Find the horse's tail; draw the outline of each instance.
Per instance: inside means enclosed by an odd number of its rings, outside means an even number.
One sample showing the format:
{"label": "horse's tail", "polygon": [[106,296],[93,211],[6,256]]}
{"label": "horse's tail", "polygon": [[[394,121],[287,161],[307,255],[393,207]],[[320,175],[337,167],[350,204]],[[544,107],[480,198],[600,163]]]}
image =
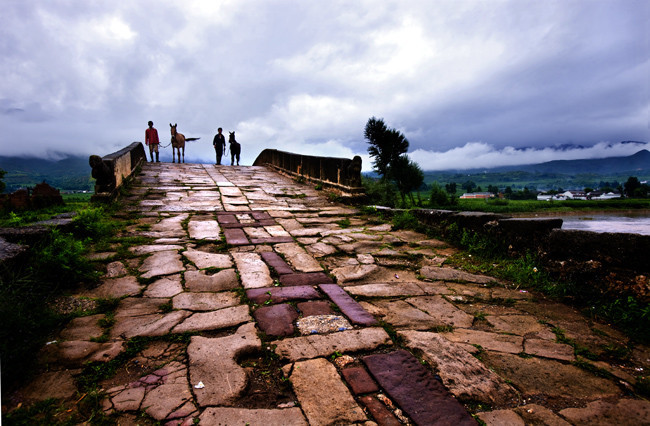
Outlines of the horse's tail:
{"label": "horse's tail", "polygon": [[193,141],[198,140],[201,138],[199,137],[195,138],[185,138],[185,140],[189,142],[189,141]]}

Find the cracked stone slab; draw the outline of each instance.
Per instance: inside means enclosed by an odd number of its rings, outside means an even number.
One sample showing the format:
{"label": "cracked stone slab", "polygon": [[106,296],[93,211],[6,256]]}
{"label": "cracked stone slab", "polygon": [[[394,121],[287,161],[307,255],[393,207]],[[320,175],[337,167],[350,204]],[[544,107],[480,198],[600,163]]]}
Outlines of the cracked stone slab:
{"label": "cracked stone slab", "polygon": [[423,266],[420,271],[421,275],[429,279],[445,281],[463,281],[481,284],[491,283],[496,281],[494,278],[482,275],[473,274],[452,268],[429,266]]}
{"label": "cracked stone slab", "polygon": [[442,384],[435,379],[431,371],[424,366],[412,355],[408,351],[399,350],[391,353],[365,356],[362,360],[370,372],[380,385],[409,417],[417,424],[477,425],[476,423],[462,405],[452,396],[447,391]]}
{"label": "cracked stone slab", "polygon": [[183,292],[173,297],[172,301],[174,309],[183,309],[193,311],[209,311],[228,307],[238,305],[240,301],[236,293],[232,292],[208,293],[201,293]]}
{"label": "cracked stone slab", "polygon": [[[296,363],[289,378],[302,408],[310,424],[318,425],[345,424],[367,420],[363,411],[356,402],[345,385],[341,380],[335,367],[322,357]],[[313,385],[318,382],[318,386]]]}
{"label": "cracked stone slab", "polygon": [[340,287],[336,284],[322,284],[318,286],[330,299],[334,303],[338,306],[342,313],[347,316],[352,323],[365,326],[375,325],[378,321],[348,294]]}
{"label": "cracked stone slab", "polygon": [[215,330],[232,327],[243,323],[252,321],[248,306],[244,305],[240,305],[209,312],[204,312],[194,313],[172,329],[172,333],[198,332],[200,331]]}
{"label": "cracked stone slab", "polygon": [[398,328],[408,328],[412,329],[425,330],[445,325],[441,321],[422,311],[402,300],[397,300],[393,301],[387,300],[379,300],[372,303],[366,303],[363,305],[375,308],[371,312],[375,315],[382,316],[384,321]]}
{"label": "cracked stone slab", "polygon": [[562,426],[570,426],[570,423],[564,420],[547,408],[536,404],[529,404],[527,405],[518,407],[513,410],[528,424],[535,425]]}
{"label": "cracked stone slab", "polygon": [[199,250],[189,249],[183,252],[183,256],[195,264],[197,268],[201,269],[212,268],[224,269],[233,267],[233,263],[229,255],[227,254],[212,253]]}
{"label": "cracked stone slab", "polygon": [[300,426],[307,426],[308,424],[300,408],[295,407],[284,409],[253,409],[222,407],[208,407],[199,417],[201,424],[212,425],[224,424],[222,425],[277,426],[293,425]]}
{"label": "cracked stone slab", "polygon": [[232,253],[239,272],[243,287],[247,289],[251,289],[272,286],[273,282],[268,267],[259,254],[255,253],[239,252],[241,253]]}
{"label": "cracked stone slab", "polygon": [[511,426],[525,426],[525,422],[523,420],[518,414],[511,410],[495,410],[488,412],[483,412],[477,413],[477,416],[488,426],[506,425]]}
{"label": "cracked stone slab", "polygon": [[237,288],[239,284],[235,270],[231,268],[223,270],[211,275],[207,275],[204,271],[188,271],[184,273],[185,283],[187,290],[194,292],[217,292],[227,290],[231,290]]}
{"label": "cracked stone slab", "polygon": [[319,272],[324,270],[317,261],[301,247],[296,243],[281,243],[274,246],[275,250],[281,254],[283,254],[288,261],[293,267],[296,270],[300,272]]}
{"label": "cracked stone slab", "polygon": [[447,389],[456,397],[466,400],[475,400],[490,404],[505,404],[517,399],[517,394],[515,390],[496,374],[491,371],[477,359],[461,347],[443,338],[438,333],[422,332],[409,330],[397,333],[403,337],[408,348],[422,351],[423,357],[438,373]]}
{"label": "cracked stone slab", "polygon": [[157,252],[145,259],[139,270],[143,273],[142,278],[150,278],[165,275],[169,275],[184,271],[184,267],[179,254],[175,251],[160,251],[162,252]]}
{"label": "cracked stone slab", "polygon": [[77,366],[85,362],[106,362],[110,361],[119,355],[124,349],[124,345],[122,341],[115,341],[103,343],[75,340],[54,343],[44,347],[39,354],[39,358],[43,361],[49,363],[72,366]]}
{"label": "cracked stone slab", "polygon": [[523,336],[529,333],[534,333],[541,332],[548,329],[548,327],[540,323],[537,318],[529,315],[509,315],[497,316],[491,315],[486,318],[487,322],[493,326],[495,331],[510,333]]}
{"label": "cracked stone slab", "polygon": [[183,249],[184,247],[180,245],[174,244],[155,244],[153,245],[138,246],[129,248],[129,251],[137,255],[141,255],[148,254],[161,251],[178,251]]}
{"label": "cracked stone slab", "polygon": [[46,372],[35,377],[25,388],[21,390],[21,394],[27,399],[41,401],[49,398],[66,399],[70,398],[76,395],[77,391],[77,386],[70,370],[61,370],[63,371]]}
{"label": "cracked stone slab", "polygon": [[202,381],[205,387],[201,389],[194,389],[197,402],[201,407],[221,405],[231,405],[245,389],[248,382],[246,372],[237,362],[238,358],[248,352],[261,350],[261,342],[257,335],[254,323],[249,323],[239,327],[236,333],[227,337],[211,338],[193,336],[187,350],[189,361],[190,379],[193,386]]}
{"label": "cracked stone slab", "polygon": [[145,412],[155,419],[160,421],[165,419],[180,406],[185,403],[192,400],[192,395],[186,378],[184,383],[165,383],[147,392],[146,396],[142,403]]}
{"label": "cracked stone slab", "polygon": [[293,361],[316,358],[330,355],[337,351],[342,353],[363,350],[372,350],[386,344],[390,344],[390,339],[387,333],[381,328],[367,328],[358,330],[349,330],[337,333],[326,335],[314,335],[291,338],[272,342],[276,346],[275,351],[279,356]]}

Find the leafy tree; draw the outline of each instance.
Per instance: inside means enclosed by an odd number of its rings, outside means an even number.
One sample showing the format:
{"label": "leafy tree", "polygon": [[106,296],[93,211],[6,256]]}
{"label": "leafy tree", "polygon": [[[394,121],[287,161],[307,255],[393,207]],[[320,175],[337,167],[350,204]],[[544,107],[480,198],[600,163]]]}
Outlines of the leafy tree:
{"label": "leafy tree", "polygon": [[405,200],[405,195],[408,193],[412,203],[415,204],[412,193],[412,191],[417,190],[422,184],[424,180],[424,175],[418,164],[409,159],[407,155],[402,155],[394,160],[389,169],[389,174],[395,181],[400,192],[403,203]]}
{"label": "leafy tree", "polygon": [[488,185],[487,191],[496,195],[499,193],[499,188],[496,186],[492,185]]}
{"label": "leafy tree", "polygon": [[443,190],[435,181],[432,185],[432,189],[430,199],[430,206],[433,208],[437,208],[444,207],[452,205],[456,205],[458,203],[457,199],[454,194],[449,194],[448,191]]}
{"label": "leafy tree", "polygon": [[398,161],[399,157],[406,153],[409,146],[409,142],[402,133],[394,129],[389,129],[385,124],[383,120],[372,117],[368,121],[365,127],[364,136],[368,141],[369,145],[368,150],[369,155],[373,158],[373,169],[385,179],[390,178],[389,173],[394,162]]}
{"label": "leafy tree", "polygon": [[446,184],[445,187],[446,192],[450,194],[451,195],[455,195],[457,191],[457,184],[454,182],[453,182]]}
{"label": "leafy tree", "polygon": [[464,183],[460,186],[467,192],[473,192],[476,187],[477,187],[476,183],[470,180],[469,180]]}
{"label": "leafy tree", "polygon": [[2,181],[6,173],[6,171],[2,169],[0,169],[0,193],[4,192],[4,190],[6,186],[5,182]]}
{"label": "leafy tree", "polygon": [[634,197],[635,195],[635,191],[640,188],[641,188],[641,184],[638,178],[636,177],[629,177],[627,181],[625,182],[624,187],[624,193],[629,197]]}

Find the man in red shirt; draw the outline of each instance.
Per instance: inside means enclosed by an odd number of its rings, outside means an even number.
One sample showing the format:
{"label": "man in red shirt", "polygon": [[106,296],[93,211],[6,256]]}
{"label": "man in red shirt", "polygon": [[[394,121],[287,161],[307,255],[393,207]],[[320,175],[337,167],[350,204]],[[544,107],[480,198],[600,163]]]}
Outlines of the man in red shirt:
{"label": "man in red shirt", "polygon": [[148,124],[149,128],[145,132],[145,142],[149,147],[150,156],[151,158],[151,162],[153,162],[153,153],[156,152],[156,162],[159,162],[159,139],[157,131],[153,126],[153,122],[149,120]]}

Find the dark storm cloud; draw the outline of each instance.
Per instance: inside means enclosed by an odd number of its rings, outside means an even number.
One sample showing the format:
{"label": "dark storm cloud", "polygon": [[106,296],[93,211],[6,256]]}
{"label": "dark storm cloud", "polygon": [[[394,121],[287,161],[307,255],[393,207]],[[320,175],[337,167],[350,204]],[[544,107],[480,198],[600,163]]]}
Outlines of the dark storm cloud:
{"label": "dark storm cloud", "polygon": [[[248,165],[265,146],[312,155],[364,156],[364,169],[369,167],[362,127],[370,116],[383,117],[388,125],[403,131],[411,143],[411,155],[424,169],[463,167],[470,157],[475,165],[522,164],[536,158],[550,159],[632,153],[640,146],[617,143],[623,140],[650,140],[648,91],[650,70],[647,29],[650,6],[646,0],[480,1],[321,2],[259,1],[86,2],[80,1],[8,1],[3,7],[4,24],[0,30],[0,125],[4,126],[1,154],[45,156],[54,151],[81,154],[105,154],[142,138],[147,120],[154,120],[164,142],[170,122],[179,124],[179,131],[201,140],[188,147],[188,157],[200,161],[212,161],[211,139],[218,127],[237,132]],[[551,148],[564,143],[584,147],[561,151]]]}

